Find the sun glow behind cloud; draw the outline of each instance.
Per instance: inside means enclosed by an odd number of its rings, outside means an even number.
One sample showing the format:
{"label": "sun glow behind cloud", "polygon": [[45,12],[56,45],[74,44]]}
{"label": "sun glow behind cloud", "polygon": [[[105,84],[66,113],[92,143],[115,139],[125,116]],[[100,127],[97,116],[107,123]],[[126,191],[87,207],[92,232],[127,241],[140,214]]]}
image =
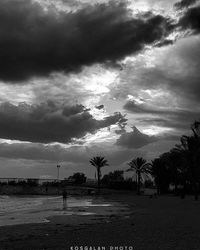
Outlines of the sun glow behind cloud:
{"label": "sun glow behind cloud", "polygon": [[92,144],[104,143],[106,146],[106,143],[115,142],[116,138],[116,136],[113,130],[113,129],[117,127],[115,126],[111,126],[110,130],[109,128],[102,129],[97,132],[98,133],[93,134],[89,134],[84,137],[85,142],[84,145],[87,146],[91,145]]}
{"label": "sun glow behind cloud", "polygon": [[134,15],[142,12],[146,12],[150,11],[159,14],[166,14],[169,16],[175,16],[175,14],[173,10],[174,2],[175,4],[176,0],[172,0],[168,1],[164,0],[156,1],[158,0],[130,0],[128,1],[129,5],[129,8],[132,9]]}
{"label": "sun glow behind cloud", "polygon": [[81,87],[82,91],[87,92],[87,93],[89,97],[85,101],[85,105],[90,108],[102,103],[99,103],[101,98],[106,95],[110,92],[111,86],[117,82],[118,72],[115,70],[108,70],[103,67],[99,65],[92,67],[91,68],[87,67],[84,69],[82,73],[78,76],[74,76],[74,77],[73,81],[77,83]]}
{"label": "sun glow behind cloud", "polygon": [[99,94],[105,94],[109,92],[110,91],[109,87],[115,80],[117,76],[118,75],[114,72],[113,72],[106,70],[101,70],[101,72],[99,73],[95,73],[88,77],[84,77],[82,80],[80,80],[84,86],[86,90],[94,93],[98,95]]}
{"label": "sun glow behind cloud", "polygon": [[142,129],[142,132],[146,134],[151,136],[156,135],[161,135],[161,134],[173,131],[171,128],[168,128],[156,126],[148,126],[148,128]]}
{"label": "sun glow behind cloud", "polygon": [[[102,120],[116,112],[127,113],[128,123],[126,127],[126,132],[131,132],[134,125],[143,133],[152,136],[157,136],[162,139],[162,135],[168,134],[172,136],[179,132],[184,122],[179,115],[179,110],[185,105],[188,110],[199,105],[191,105],[188,109],[187,105],[192,98],[191,96],[187,104],[183,96],[181,90],[177,92],[176,86],[185,79],[187,79],[188,71],[193,69],[192,64],[197,61],[192,59],[189,64],[186,59],[180,61],[180,56],[176,56],[177,50],[176,45],[180,39],[180,34],[175,31],[168,36],[163,38],[156,44],[157,40],[151,43],[144,43],[144,48],[138,51],[134,54],[129,53],[125,54],[126,58],[116,63],[121,64],[121,68],[117,67],[112,68],[112,64],[101,64],[100,62],[108,63],[105,60],[101,61],[95,60],[88,64],[81,65],[81,67],[73,71],[64,71],[65,67],[61,67],[63,71],[52,71],[47,76],[35,75],[24,82],[17,84],[0,83],[0,102],[10,102],[16,105],[21,102],[25,102],[34,105],[38,105],[41,103],[53,103],[61,107],[64,105],[68,106],[83,105],[87,111],[97,120]],[[82,148],[87,147],[96,150],[94,154],[99,153],[100,146],[109,153],[110,149],[115,150],[115,145],[118,135],[115,131],[122,132],[117,125],[113,125],[108,128],[98,130],[94,130],[92,134],[88,133],[84,136],[80,138],[73,138],[68,144],[60,143],[52,143],[42,144],[45,148],[49,146],[61,148],[66,151],[74,152],[75,148]],[[92,15],[85,24],[86,25],[96,18],[104,15],[99,8],[99,4],[109,2],[109,0],[32,0],[40,3],[47,10],[57,15],[60,11],[71,12],[70,15],[79,10],[85,8],[85,14]],[[126,1],[110,0],[110,2],[123,2],[128,4],[134,16],[134,19],[149,11],[154,15],[163,15],[164,18],[177,16],[173,8],[173,4],[178,0],[130,0]],[[148,154],[157,155],[160,151],[160,146],[159,142],[154,142],[158,149],[153,149],[152,144],[147,148]],[[127,101],[132,101],[135,105],[135,112],[124,108]],[[2,139],[0,142],[10,144],[15,143],[20,148],[20,141]],[[122,31],[122,36],[115,39],[119,45],[124,33]],[[163,45],[166,40],[173,40],[174,44],[169,42],[167,46]],[[107,28],[107,22],[102,22],[103,30]],[[114,50],[119,51],[112,44],[109,48]],[[127,160],[129,156],[125,156],[124,152],[121,158]],[[131,26],[130,36],[135,36]],[[102,43],[97,45],[101,47],[109,45]],[[116,151],[114,156],[119,158],[120,154]],[[140,148],[135,154],[139,155],[142,151]],[[177,114],[170,115],[170,112],[177,111]],[[93,13],[93,8],[101,11]],[[105,38],[109,37],[109,33],[105,33]],[[123,48],[127,48],[126,44],[122,43]],[[82,44],[88,44],[86,39]],[[78,52],[81,44],[82,43],[78,44]],[[109,30],[114,31],[110,25]],[[114,39],[109,40],[115,44]],[[102,108],[97,108],[101,105],[105,106]],[[186,44],[191,45],[190,40]],[[76,44],[73,39],[72,45]],[[112,10],[112,5],[108,5]],[[93,30],[95,32],[99,34],[97,30]],[[93,52],[98,54],[98,50]],[[80,157],[76,153],[76,158]],[[155,47],[160,44],[161,47]],[[180,103],[181,97],[183,103]],[[52,11],[55,6],[56,10]],[[60,158],[62,161],[62,154]]]}
{"label": "sun glow behind cloud", "polygon": [[[16,143],[14,144],[18,144],[22,143],[21,141],[17,140],[3,139],[1,137],[0,142],[1,143],[12,144]],[[23,145],[24,144],[31,144],[31,142],[25,141],[23,141]]]}

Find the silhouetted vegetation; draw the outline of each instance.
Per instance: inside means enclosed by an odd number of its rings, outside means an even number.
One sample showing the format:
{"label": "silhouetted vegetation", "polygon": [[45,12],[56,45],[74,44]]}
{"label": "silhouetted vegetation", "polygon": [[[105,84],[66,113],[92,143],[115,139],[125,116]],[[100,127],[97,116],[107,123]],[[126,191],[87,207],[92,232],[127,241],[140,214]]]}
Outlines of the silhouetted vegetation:
{"label": "silhouetted vegetation", "polygon": [[1,182],[0,184],[3,185],[18,186],[27,187],[31,186],[30,187],[38,186],[39,185],[38,183],[38,179],[28,179],[26,180],[19,180],[21,181],[14,180],[10,180],[7,182]]}
{"label": "silhouetted vegetation", "polygon": [[[47,181],[49,182],[44,182],[43,181],[42,186],[49,187],[59,187],[60,185],[61,184],[57,181]],[[61,182],[62,184],[62,181]]]}
{"label": "silhouetted vegetation", "polygon": [[137,184],[137,194],[140,195],[141,179],[143,176],[147,176],[148,178],[148,176],[151,172],[150,165],[151,164],[147,163],[145,159],[141,158],[137,157],[139,158],[136,158],[129,162],[128,165],[131,167],[126,171],[134,171],[136,175],[137,181],[136,180]]}
{"label": "silhouetted vegetation", "polygon": [[77,172],[79,173],[74,173],[73,175],[68,178],[68,180],[72,180],[74,183],[75,184],[81,184],[85,183],[87,178],[86,177],[84,173],[81,173]]}
{"label": "silhouetted vegetation", "polygon": [[101,182],[105,187],[115,189],[121,189],[136,190],[137,185],[136,182],[132,181],[132,179],[131,178],[127,179],[124,179],[123,175],[124,173],[125,172],[121,170],[117,170],[113,172],[109,172],[109,174],[104,175],[101,181]]}
{"label": "silhouetted vegetation", "polygon": [[192,131],[192,135],[190,136],[183,135],[180,139],[180,143],[168,152],[163,154],[158,158],[152,161],[152,175],[154,176],[156,185],[157,187],[158,193],[165,193],[169,191],[170,184],[174,185],[174,190],[175,194],[180,194],[183,199],[186,193],[192,193],[195,195],[195,199],[197,200],[200,189],[199,190],[200,184],[200,122],[195,121],[191,127]]}
{"label": "silhouetted vegetation", "polygon": [[111,182],[120,182],[124,181],[124,179],[123,175],[124,171],[118,170],[117,170],[113,172],[109,172],[109,174],[103,176],[102,181],[102,183],[107,184]]}
{"label": "silhouetted vegetation", "polygon": [[97,176],[98,188],[98,192],[100,191],[100,187],[101,175],[101,168],[105,166],[108,166],[109,165],[107,159],[106,161],[105,157],[97,156],[93,158],[90,161],[91,165],[95,167],[97,170]]}

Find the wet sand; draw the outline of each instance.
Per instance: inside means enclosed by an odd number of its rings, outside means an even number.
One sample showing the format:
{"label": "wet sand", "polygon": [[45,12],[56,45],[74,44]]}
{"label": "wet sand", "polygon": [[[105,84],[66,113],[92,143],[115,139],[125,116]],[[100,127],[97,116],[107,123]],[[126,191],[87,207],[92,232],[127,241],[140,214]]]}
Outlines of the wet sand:
{"label": "wet sand", "polygon": [[61,215],[48,218],[50,221],[49,223],[17,225],[0,227],[0,249],[70,249],[71,246],[105,246],[107,250],[111,246],[131,246],[136,250],[200,250],[200,201],[195,202],[193,197],[187,197],[183,200],[177,197],[172,197],[168,196],[155,198],[150,199],[148,196],[137,197],[132,194],[121,193],[121,194],[108,195],[103,198],[110,202],[117,202],[114,204],[125,204],[123,205],[117,205],[111,208],[103,208],[91,207],[88,211],[90,212],[94,211],[95,215],[88,215],[82,216],[77,214],[70,216]]}
{"label": "wet sand", "polygon": [[[97,215],[111,214],[110,213],[111,210],[118,214],[121,206],[126,207],[120,203],[114,202],[110,203],[101,197],[95,196],[91,197],[87,196],[68,196],[68,197],[65,203],[63,203],[62,196],[37,196],[0,196],[0,226],[15,225],[20,224],[24,224],[48,222],[53,221],[55,216],[58,220],[65,217],[68,222],[72,219],[76,221],[78,216]],[[88,219],[91,217],[89,216]]]}

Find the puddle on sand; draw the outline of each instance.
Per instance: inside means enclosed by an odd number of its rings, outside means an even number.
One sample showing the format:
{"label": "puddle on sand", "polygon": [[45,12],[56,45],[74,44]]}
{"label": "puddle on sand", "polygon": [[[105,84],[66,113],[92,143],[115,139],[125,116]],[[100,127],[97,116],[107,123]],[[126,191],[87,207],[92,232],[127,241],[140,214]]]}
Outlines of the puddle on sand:
{"label": "puddle on sand", "polygon": [[[67,200],[67,205],[66,210],[63,210],[63,202],[61,196],[32,196],[28,197],[18,196],[0,196],[0,215],[1,217],[0,226],[9,225],[31,223],[49,223],[48,217],[63,215],[70,216],[76,215],[79,216],[87,216],[94,215],[99,213],[97,207],[111,207],[112,205],[107,203],[103,203],[100,199],[99,201],[86,198],[78,198],[70,196]],[[94,207],[92,212],[87,210],[91,207]],[[80,208],[79,212],[76,210]]]}

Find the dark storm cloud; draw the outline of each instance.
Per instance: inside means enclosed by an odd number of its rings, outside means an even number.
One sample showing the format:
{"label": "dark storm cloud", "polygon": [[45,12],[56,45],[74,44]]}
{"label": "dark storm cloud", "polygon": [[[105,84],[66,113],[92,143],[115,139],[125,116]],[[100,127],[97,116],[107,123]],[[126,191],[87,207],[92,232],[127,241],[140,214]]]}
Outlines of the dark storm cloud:
{"label": "dark storm cloud", "polygon": [[59,107],[51,103],[43,104],[32,106],[25,104],[20,104],[16,106],[9,103],[3,103],[0,107],[0,138],[15,140],[25,141],[46,143],[55,142],[68,143],[74,138],[81,138],[88,133],[94,133],[98,130],[102,128],[108,127],[114,124],[119,124],[123,116],[119,113],[106,117],[102,120],[97,120],[86,110],[80,105],[69,107]]}
{"label": "dark storm cloud", "polygon": [[181,116],[192,115],[196,115],[200,113],[198,111],[198,113],[194,111],[195,112],[190,112],[192,111],[177,109],[179,110],[174,109],[174,110],[169,109],[171,110],[164,108],[166,109],[160,109],[156,107],[149,106],[146,104],[136,104],[136,102],[134,101],[129,101],[124,105],[124,109],[125,109],[133,113],[146,114],[156,114],[161,115],[159,114],[168,115],[174,115]]}
{"label": "dark storm cloud", "polygon": [[196,3],[197,2],[199,1],[197,0],[183,0],[181,1],[176,3],[175,6],[177,9],[183,9],[188,7]]}
{"label": "dark storm cloud", "polygon": [[190,8],[186,11],[181,19],[180,18],[179,25],[184,29],[190,29],[194,31],[195,33],[199,33],[200,31],[200,6],[198,6],[196,7]]}
{"label": "dark storm cloud", "polygon": [[136,104],[136,103],[133,99],[132,101],[130,100],[124,105],[124,109],[125,109],[131,112],[136,113],[149,113],[151,114],[159,111],[155,110],[154,110],[143,104]]}
{"label": "dark storm cloud", "polygon": [[[129,101],[124,105],[124,109],[131,112],[131,113],[138,114],[142,115],[141,122],[141,123],[146,124],[156,125],[164,127],[168,127],[181,130],[180,133],[184,129],[185,129],[189,130],[190,126],[195,120],[199,120],[200,118],[200,111],[195,111],[180,109],[168,110],[170,109],[159,109],[156,107],[149,107],[148,105],[142,104],[137,104],[133,101]],[[145,115],[149,115],[150,117],[149,118],[143,117]]]}
{"label": "dark storm cloud", "polygon": [[133,127],[133,131],[131,132],[127,132],[122,134],[117,141],[116,144],[117,145],[128,148],[132,148],[137,149],[154,142],[158,140],[155,136],[149,136],[140,132],[136,127]]}
{"label": "dark storm cloud", "polygon": [[62,161],[74,162],[75,163],[80,163],[84,161],[88,161],[88,155],[86,154],[84,149],[79,147],[72,147],[67,149],[62,147],[58,145],[45,145],[37,143],[14,143],[10,144],[6,143],[0,143],[0,157],[12,159],[19,159],[40,160],[46,160],[56,162],[60,161],[62,158]]}
{"label": "dark storm cloud", "polygon": [[104,109],[104,105],[97,105],[99,106],[95,106],[95,108],[100,110],[103,109]]}
{"label": "dark storm cloud", "polygon": [[78,105],[78,104],[74,106],[65,106],[63,109],[62,114],[66,116],[70,116],[80,113],[84,111],[89,111],[89,109],[86,110],[84,106],[82,105]]}
{"label": "dark storm cloud", "polygon": [[[89,163],[89,159],[93,157],[97,152],[101,152],[101,155],[104,155],[108,160],[110,164],[108,171],[110,171],[121,165],[123,166],[126,162],[128,160],[132,158],[134,154],[140,156],[144,156],[147,152],[131,148],[129,149],[127,148],[114,146],[107,148],[96,147],[94,152],[93,148],[77,147],[63,148],[57,145],[45,146],[41,144],[33,143],[16,143],[10,144],[4,143],[0,143],[0,159],[3,164],[0,165],[4,168],[4,174],[10,167],[10,163],[8,167],[4,162],[6,159],[13,162],[14,168],[9,172],[14,173],[18,173],[20,169],[24,169],[24,165],[25,167],[29,166],[29,172],[31,168],[32,169],[36,170],[39,163],[40,165],[40,170],[45,169],[45,174],[49,174],[49,169],[52,165],[54,169],[59,161],[63,172],[63,170],[75,172],[79,171],[84,172],[87,176],[91,176],[91,172],[93,173],[92,167],[88,165]],[[21,161],[23,161],[26,160],[26,164],[23,165]],[[30,175],[30,172],[27,174]]]}
{"label": "dark storm cloud", "polygon": [[155,15],[151,14],[135,17],[131,16],[126,4],[110,2],[106,4],[98,4],[69,13],[50,11],[45,12],[38,3],[34,3],[29,0],[0,0],[0,79],[6,81],[23,81],[35,76],[47,76],[53,72],[70,72],[80,70],[82,66],[97,63],[116,62],[126,56],[139,51],[143,48],[145,44],[151,44],[162,39],[169,33],[172,27],[170,20],[160,15]]}
{"label": "dark storm cloud", "polygon": [[[199,72],[200,64],[200,35],[191,35],[179,40],[172,45],[164,48],[156,48],[152,54],[152,67],[144,67],[146,60],[146,55],[143,60],[139,58],[126,69],[121,72],[120,79],[123,84],[118,88],[113,88],[112,91],[114,97],[122,96],[126,97],[127,95],[137,93],[139,89],[144,89],[155,90],[162,93],[169,92],[171,101],[167,104],[169,95],[166,100],[166,105],[164,99],[159,101],[163,105],[171,107],[172,103],[177,100],[179,109],[187,109],[192,111],[199,110],[200,90],[200,76]],[[137,113],[139,108],[143,108],[141,107],[143,106],[137,107]],[[153,99],[150,95],[148,98]],[[159,108],[158,104],[157,108]]]}
{"label": "dark storm cloud", "polygon": [[165,39],[165,40],[160,42],[156,44],[156,47],[160,47],[170,45],[171,45],[175,42],[173,40]]}

